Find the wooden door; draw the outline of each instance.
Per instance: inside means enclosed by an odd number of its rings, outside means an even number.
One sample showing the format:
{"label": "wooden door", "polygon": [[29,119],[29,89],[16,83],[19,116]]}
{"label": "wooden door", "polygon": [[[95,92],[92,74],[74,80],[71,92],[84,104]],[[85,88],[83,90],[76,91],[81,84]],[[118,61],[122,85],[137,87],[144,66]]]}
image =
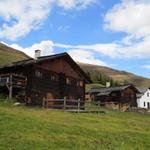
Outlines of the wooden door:
{"label": "wooden door", "polygon": [[46,96],[47,103],[47,107],[52,107],[54,103],[53,99],[54,101],[54,98],[53,93],[49,92],[48,92]]}

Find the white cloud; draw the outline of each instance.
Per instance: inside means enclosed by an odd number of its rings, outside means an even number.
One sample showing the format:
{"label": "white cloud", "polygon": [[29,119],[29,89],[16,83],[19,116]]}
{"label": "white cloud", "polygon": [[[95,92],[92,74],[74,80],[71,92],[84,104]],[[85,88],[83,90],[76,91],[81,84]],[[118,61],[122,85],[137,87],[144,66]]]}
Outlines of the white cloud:
{"label": "white cloud", "polygon": [[149,69],[150,69],[150,65],[143,65],[142,68]]}
{"label": "white cloud", "polygon": [[119,40],[111,43],[99,43],[88,45],[68,45],[57,43],[56,42],[55,46],[69,49],[75,49],[86,50],[90,51],[95,52],[100,55],[103,55],[108,56],[112,58],[150,58],[150,6],[150,0],[123,0],[118,4],[117,4],[105,14],[104,19],[104,25],[105,29],[114,31],[115,32],[123,32],[127,34],[126,36]]}
{"label": "white cloud", "polygon": [[29,33],[30,31],[38,28],[47,17],[49,15],[51,8],[51,0],[10,0],[3,0],[1,1],[0,2],[0,18],[1,16],[4,20],[4,24],[0,27],[0,38],[6,38],[11,40],[15,40],[20,37],[22,37]]}
{"label": "white cloud", "polygon": [[111,10],[106,13],[105,18],[105,28],[110,29],[114,31],[121,32],[125,32],[129,34],[131,34],[138,37],[142,37],[148,35],[150,35],[150,1],[148,0],[124,0],[119,4],[115,5]]}
{"label": "white cloud", "polygon": [[60,31],[64,32],[70,29],[70,26],[59,26],[57,30]]}
{"label": "white cloud", "polygon": [[71,49],[73,50],[69,50],[68,52],[75,61],[80,62],[91,64],[99,65],[104,66],[108,66],[105,62],[100,60],[96,58],[95,59],[95,54],[92,52],[86,50],[78,49]]}
{"label": "white cloud", "polygon": [[58,47],[68,49],[78,49],[91,51],[96,52],[99,54],[104,54],[102,55],[108,56],[112,58],[119,57],[121,55],[122,55],[120,50],[122,49],[119,47],[120,46],[114,43],[102,44],[97,43],[99,44],[87,45],[68,45],[57,43],[55,43],[55,47]]}
{"label": "white cloud", "polygon": [[0,0],[0,18],[4,19],[3,20],[3,24],[0,24],[0,38],[5,38],[14,41],[21,37],[23,37],[25,36],[33,30],[38,29],[48,17],[52,8],[54,5],[62,7],[66,10],[71,9],[85,8],[92,3],[96,1],[97,0]]}
{"label": "white cloud", "polygon": [[[113,45],[108,48],[108,52],[109,50],[112,55],[113,56],[128,58],[136,57],[139,58],[149,58],[150,56],[150,6],[150,1],[148,0],[122,0],[121,3],[115,5],[112,9],[107,12],[104,18],[104,28],[107,29],[111,30],[115,32],[123,32],[127,34],[127,36],[123,37],[123,39],[117,42],[114,42],[115,46]],[[106,44],[106,48],[107,46],[109,44]]]}
{"label": "white cloud", "polygon": [[125,46],[120,43],[111,43],[101,44],[99,43],[91,45],[68,45],[56,43],[55,46],[58,47],[68,49],[82,49],[95,52],[99,55],[109,56],[111,58],[134,58],[132,57],[141,58],[149,58],[150,56],[150,48],[149,50],[150,44],[149,39],[145,39],[144,41],[140,43],[136,43],[130,46]]}
{"label": "white cloud", "polygon": [[57,2],[59,6],[64,8],[65,9],[70,9],[68,10],[76,8],[77,9],[81,9],[85,8],[91,4],[96,2],[98,0],[57,0]]}
{"label": "white cloud", "polygon": [[[35,50],[40,49],[42,53],[40,54],[43,56],[50,55],[54,54],[54,49],[56,46],[57,48],[59,44],[55,44],[53,41],[47,40],[49,41],[41,41],[40,43],[36,43],[29,47],[22,47],[17,44],[12,44],[10,45],[6,43],[2,42],[0,43],[3,43],[9,46],[21,51],[34,58]],[[65,51],[68,52],[72,57],[75,61],[91,64],[94,64],[104,66],[108,66],[108,64],[103,61],[102,61],[95,57],[95,53],[89,50],[81,49],[72,49]],[[64,44],[64,47],[61,46],[61,48],[63,48],[66,46]]]}
{"label": "white cloud", "polygon": [[41,41],[40,43],[36,43],[29,47],[23,48],[25,47],[22,47],[17,44],[13,44],[9,45],[3,42],[3,43],[7,45],[23,52],[32,57],[34,57],[35,51],[36,50],[38,49],[41,50],[41,54],[42,56],[54,54],[54,50],[53,49],[54,43],[51,41]]}
{"label": "white cloud", "polygon": [[[71,45],[58,43],[54,43],[51,41],[47,41],[42,45],[46,45],[47,42],[49,47],[45,48],[52,51],[49,52],[52,53],[54,47],[57,47],[67,49],[74,54],[74,58],[76,56],[77,61],[77,57],[76,53],[82,52],[83,59],[78,54],[79,59],[86,61],[91,61],[88,63],[94,62],[96,58],[94,56],[95,54],[108,56],[112,58],[150,58],[150,18],[150,0],[122,0],[119,4],[115,5],[112,9],[107,12],[105,16],[105,28],[109,29],[115,32],[124,32],[128,34],[119,41],[115,41],[111,43],[99,43],[88,45]],[[92,0],[56,0],[45,0],[41,3],[51,2],[56,4],[66,9],[73,9],[78,7],[87,6],[93,2]],[[9,22],[14,15],[17,16],[17,12],[8,9],[4,11],[2,6],[2,11],[0,8],[0,16],[2,16]],[[42,42],[38,45],[37,43],[29,48],[25,48],[28,54],[33,56],[35,48],[42,44]],[[17,34],[12,34],[16,32],[13,29],[12,32],[9,32],[10,36],[7,37],[11,38],[12,36],[16,36],[16,38],[25,31],[21,31]],[[3,25],[3,29],[7,28],[8,25]],[[88,60],[87,57],[90,52],[91,56]],[[23,0],[19,3],[23,3],[28,0]],[[104,62],[99,62],[98,63],[96,59],[96,63],[102,64]],[[19,12],[20,8],[19,6],[16,11]],[[21,13],[20,13],[19,17],[15,17],[20,19]],[[0,31],[0,36],[3,31]],[[14,2],[18,0],[12,0]],[[44,17],[38,17],[42,19]],[[60,31],[62,28],[60,26]],[[34,4],[35,0],[33,0]],[[13,24],[17,24],[16,22]],[[1,4],[0,7],[1,9]],[[40,48],[41,49],[44,47]],[[31,53],[32,50],[32,55]]]}

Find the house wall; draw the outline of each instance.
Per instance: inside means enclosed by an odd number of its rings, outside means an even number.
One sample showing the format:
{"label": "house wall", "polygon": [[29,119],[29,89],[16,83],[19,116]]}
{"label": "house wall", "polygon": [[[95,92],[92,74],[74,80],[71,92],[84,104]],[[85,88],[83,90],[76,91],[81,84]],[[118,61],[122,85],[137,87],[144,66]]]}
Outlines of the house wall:
{"label": "house wall", "polygon": [[112,91],[109,95],[101,96],[97,96],[97,100],[100,100],[102,102],[111,102],[120,103],[124,104],[122,103],[127,103],[131,106],[135,106],[135,107],[137,106],[136,99],[136,94],[135,90],[130,87],[126,89],[121,91]]}
{"label": "house wall", "polygon": [[32,103],[35,104],[41,104],[43,98],[56,99],[62,99],[65,97],[68,99],[79,99],[79,98],[83,100],[85,99],[85,85],[84,81],[78,72],[71,67],[69,63],[62,59],[56,59],[58,60],[48,62],[44,62],[40,64],[35,64],[32,69],[33,70],[31,74],[28,82],[29,82],[31,86],[30,87],[31,91],[28,91],[28,95],[30,95],[30,99],[33,99]]}
{"label": "house wall", "polygon": [[44,69],[56,72],[56,73],[60,73],[60,72],[66,75],[67,76],[73,77],[77,79],[83,79],[79,72],[77,72],[79,71],[74,69],[76,68],[72,68],[70,64],[65,59],[61,58],[60,58],[58,59],[57,59],[53,61],[48,62],[44,62],[39,65],[39,67],[42,67]]}
{"label": "house wall", "polygon": [[150,89],[147,89],[147,90],[141,97],[137,99],[137,103],[139,108],[143,108],[150,109]]}
{"label": "house wall", "polygon": [[136,93],[133,89],[129,87],[129,88],[126,89],[121,92],[121,97],[123,98],[121,98],[123,102],[129,103],[131,107],[132,106],[136,107],[137,106],[136,97]]}

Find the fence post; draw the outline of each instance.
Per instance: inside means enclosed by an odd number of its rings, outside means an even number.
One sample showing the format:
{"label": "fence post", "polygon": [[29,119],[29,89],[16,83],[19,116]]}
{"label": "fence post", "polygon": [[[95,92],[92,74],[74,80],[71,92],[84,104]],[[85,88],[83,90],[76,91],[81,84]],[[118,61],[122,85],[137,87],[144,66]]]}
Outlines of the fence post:
{"label": "fence post", "polygon": [[65,111],[66,107],[66,97],[64,97],[64,106],[63,108]]}
{"label": "fence post", "polygon": [[12,97],[13,88],[12,85],[12,75],[10,75],[9,84],[9,99],[13,98]]}
{"label": "fence post", "polygon": [[100,109],[100,101],[98,101],[98,109]]}
{"label": "fence post", "polygon": [[80,109],[80,99],[78,99],[78,113]]}

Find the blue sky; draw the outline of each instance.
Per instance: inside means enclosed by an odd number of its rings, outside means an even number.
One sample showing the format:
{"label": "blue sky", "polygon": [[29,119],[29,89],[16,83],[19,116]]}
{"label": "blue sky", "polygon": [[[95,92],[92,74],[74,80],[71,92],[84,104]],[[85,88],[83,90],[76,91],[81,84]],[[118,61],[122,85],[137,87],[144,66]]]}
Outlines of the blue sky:
{"label": "blue sky", "polygon": [[0,41],[6,44],[22,51],[33,57],[35,49],[42,49],[42,55],[48,55],[67,51],[72,56],[74,60],[92,64],[102,65],[118,69],[127,71],[150,78],[150,37],[150,0],[75,0],[21,0],[0,0]]}

